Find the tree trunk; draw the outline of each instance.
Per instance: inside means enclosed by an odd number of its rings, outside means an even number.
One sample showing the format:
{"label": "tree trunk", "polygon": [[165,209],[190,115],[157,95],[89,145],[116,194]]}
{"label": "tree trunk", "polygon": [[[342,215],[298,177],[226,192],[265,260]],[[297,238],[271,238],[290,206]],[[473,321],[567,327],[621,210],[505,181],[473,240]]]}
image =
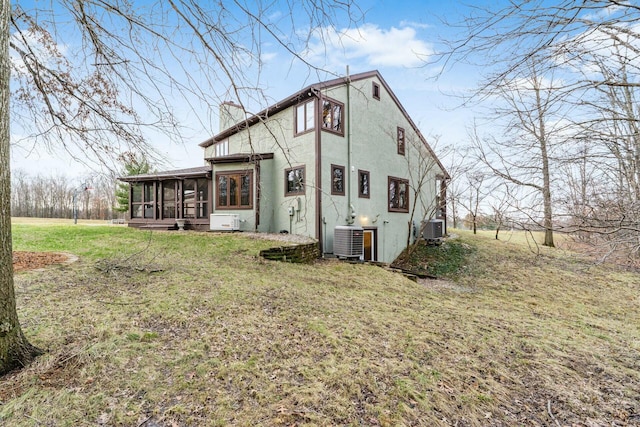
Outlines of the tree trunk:
{"label": "tree trunk", "polygon": [[536,104],[538,109],[539,135],[538,137],[540,146],[542,166],[543,182],[542,192],[543,196],[544,221],[545,235],[543,245],[549,247],[555,247],[553,237],[552,209],[551,198],[550,170],[547,146],[547,136],[545,128],[544,115],[540,93],[540,89],[536,86],[535,90],[536,94]]}
{"label": "tree trunk", "polygon": [[10,74],[8,49],[9,39],[10,0],[0,0],[0,375],[18,367],[24,366],[41,352],[26,341],[20,326],[17,314],[13,279],[12,250],[11,219],[10,207],[11,203],[10,182],[10,146],[9,81]]}

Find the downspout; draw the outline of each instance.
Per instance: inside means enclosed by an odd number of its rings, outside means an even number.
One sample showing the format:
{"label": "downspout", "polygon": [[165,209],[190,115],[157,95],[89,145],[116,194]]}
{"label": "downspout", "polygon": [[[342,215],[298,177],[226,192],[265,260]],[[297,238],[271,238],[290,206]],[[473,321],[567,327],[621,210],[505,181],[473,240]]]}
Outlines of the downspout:
{"label": "downspout", "polygon": [[256,191],[255,222],[254,231],[257,232],[260,224],[260,216],[261,194],[261,166],[260,161],[258,158],[255,165],[256,177],[255,186],[256,184]]}
{"label": "downspout", "polygon": [[352,146],[351,114],[350,101],[350,80],[349,67],[347,64],[346,71],[346,90],[347,126],[347,199],[347,216],[346,221],[348,225],[352,225],[354,222],[355,214],[355,210],[352,204],[351,193],[352,164],[351,166]]}
{"label": "downspout", "polygon": [[322,96],[321,92],[311,87],[311,94],[315,97],[314,104],[315,117],[314,115],[315,141],[316,173],[316,186],[315,190],[316,204],[316,216],[315,220],[316,224],[316,236],[319,243],[319,250],[323,257],[325,244],[322,238],[323,234],[322,235],[324,223],[322,213],[322,158],[321,135],[321,115],[320,110],[322,107],[321,102]]}

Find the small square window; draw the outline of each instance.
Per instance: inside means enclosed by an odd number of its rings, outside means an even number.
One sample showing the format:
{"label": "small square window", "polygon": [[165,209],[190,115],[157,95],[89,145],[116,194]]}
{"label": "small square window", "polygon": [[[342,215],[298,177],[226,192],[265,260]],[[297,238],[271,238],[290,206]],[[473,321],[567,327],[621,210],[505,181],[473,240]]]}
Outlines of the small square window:
{"label": "small square window", "polygon": [[373,82],[372,85],[372,95],[374,99],[379,100],[380,100],[380,85],[375,82]]}
{"label": "small square window", "polygon": [[303,166],[287,169],[285,171],[285,196],[296,195],[305,193],[304,183],[305,175],[305,167]]}
{"label": "small square window", "polygon": [[369,171],[359,170],[358,173],[358,194],[360,198],[370,198],[370,175]]}
{"label": "small square window", "polygon": [[345,195],[345,166],[331,165],[331,195]]}

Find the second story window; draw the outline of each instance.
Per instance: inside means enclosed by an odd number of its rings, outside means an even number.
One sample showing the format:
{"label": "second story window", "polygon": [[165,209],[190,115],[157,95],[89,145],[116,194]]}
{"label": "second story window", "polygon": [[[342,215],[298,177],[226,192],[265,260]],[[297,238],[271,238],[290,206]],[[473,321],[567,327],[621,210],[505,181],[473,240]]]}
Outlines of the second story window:
{"label": "second story window", "polygon": [[295,134],[300,134],[314,129],[315,117],[315,103],[313,100],[297,106],[295,110],[295,121],[296,125]]}
{"label": "second story window", "polygon": [[406,149],[405,140],[405,132],[404,128],[398,127],[397,130],[397,153],[400,155],[405,155],[405,147]]}
{"label": "second story window", "polygon": [[222,141],[215,144],[215,153],[214,157],[218,157],[227,156],[229,153],[229,143],[228,139],[226,139]]}
{"label": "second story window", "polygon": [[344,134],[343,123],[343,105],[335,101],[324,99],[322,105],[322,126],[323,130],[328,130],[340,134]]}
{"label": "second story window", "polygon": [[374,99],[379,100],[380,100],[380,85],[375,82],[373,82],[372,85],[372,95]]}

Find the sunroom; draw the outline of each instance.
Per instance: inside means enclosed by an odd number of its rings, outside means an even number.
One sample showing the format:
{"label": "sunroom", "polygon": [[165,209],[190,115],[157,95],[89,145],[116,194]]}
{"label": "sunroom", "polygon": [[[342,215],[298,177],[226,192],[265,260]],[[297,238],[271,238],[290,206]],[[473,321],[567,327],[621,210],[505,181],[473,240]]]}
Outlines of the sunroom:
{"label": "sunroom", "polygon": [[129,226],[143,228],[178,229],[178,222],[184,222],[186,229],[208,230],[211,211],[212,189],[211,166],[202,166],[193,168],[168,171],[150,174],[120,177],[119,180],[130,183],[129,194]]}

